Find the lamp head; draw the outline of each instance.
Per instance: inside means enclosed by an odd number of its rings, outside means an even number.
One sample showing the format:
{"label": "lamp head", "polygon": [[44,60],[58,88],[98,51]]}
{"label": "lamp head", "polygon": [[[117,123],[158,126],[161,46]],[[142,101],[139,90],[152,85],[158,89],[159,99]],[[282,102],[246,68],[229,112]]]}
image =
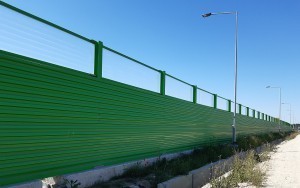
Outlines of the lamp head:
{"label": "lamp head", "polygon": [[265,87],[268,88],[270,88],[270,86]]}
{"label": "lamp head", "polygon": [[207,14],[203,14],[202,17],[205,18],[206,18],[212,15],[212,13],[205,13]]}

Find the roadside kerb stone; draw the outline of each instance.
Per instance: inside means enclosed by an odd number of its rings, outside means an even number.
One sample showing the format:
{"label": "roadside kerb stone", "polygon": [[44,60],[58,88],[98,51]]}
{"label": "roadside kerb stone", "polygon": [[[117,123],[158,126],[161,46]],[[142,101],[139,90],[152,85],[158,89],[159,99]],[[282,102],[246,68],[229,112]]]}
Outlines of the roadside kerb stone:
{"label": "roadside kerb stone", "polygon": [[10,186],[8,186],[6,187],[13,188],[43,188],[43,182],[40,180],[35,180],[37,181],[27,182],[29,183],[18,184]]}
{"label": "roadside kerb stone", "polygon": [[158,188],[191,188],[193,187],[192,180],[192,175],[190,174],[188,175],[178,176],[169,180],[165,182],[163,182],[157,185]]}
{"label": "roadside kerb stone", "polygon": [[168,154],[164,154],[158,157],[147,158],[147,159],[136,161],[129,162],[117,165],[111,166],[98,166],[93,169],[81,172],[74,173],[70,174],[66,174],[61,176],[49,177],[42,180],[38,180],[29,182],[6,186],[6,187],[11,188],[47,188],[49,184],[49,186],[54,188],[58,188],[63,186],[65,180],[74,181],[76,180],[82,184],[77,188],[82,188],[87,187],[99,182],[103,181],[103,182],[107,181],[113,177],[118,176],[124,173],[126,169],[138,164],[142,166],[147,166],[152,164],[158,160],[164,158],[170,160],[178,157],[183,154],[189,154],[193,152],[193,150],[189,150],[181,152]]}

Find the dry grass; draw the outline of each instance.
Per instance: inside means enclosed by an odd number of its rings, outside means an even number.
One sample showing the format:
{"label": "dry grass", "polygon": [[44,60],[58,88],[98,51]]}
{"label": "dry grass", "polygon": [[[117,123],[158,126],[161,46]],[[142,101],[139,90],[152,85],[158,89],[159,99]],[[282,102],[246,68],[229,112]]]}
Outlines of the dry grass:
{"label": "dry grass", "polygon": [[289,140],[294,139],[298,134],[299,136],[299,132],[293,131],[295,132],[293,132],[286,137],[286,140]]}
{"label": "dry grass", "polygon": [[[260,154],[257,154],[254,150],[250,150],[246,152],[246,157],[240,157],[237,153],[234,157],[234,160],[231,171],[225,175],[222,175],[223,172],[222,167],[213,172],[213,177],[210,183],[212,188],[217,188],[238,187],[249,186],[262,187],[266,175],[263,169],[257,164],[266,161],[270,159],[270,152],[276,151],[276,147],[274,145],[266,144]],[[284,136],[284,140],[290,140],[295,138],[299,133],[297,132],[292,132],[289,134]],[[257,137],[250,136],[247,141],[254,145],[259,144]],[[274,135],[268,135],[268,137],[272,137]]]}
{"label": "dry grass", "polygon": [[[226,176],[216,177],[211,180],[211,187],[214,188],[223,188],[234,187],[238,187],[240,183],[247,183],[247,185],[252,185],[257,187],[261,187],[264,180],[265,174],[261,169],[257,167],[257,162],[258,164],[256,153],[252,150],[247,152],[246,153],[245,157],[237,155],[234,156],[234,159],[232,169],[229,174],[230,175]],[[219,173],[214,173],[217,174]]]}

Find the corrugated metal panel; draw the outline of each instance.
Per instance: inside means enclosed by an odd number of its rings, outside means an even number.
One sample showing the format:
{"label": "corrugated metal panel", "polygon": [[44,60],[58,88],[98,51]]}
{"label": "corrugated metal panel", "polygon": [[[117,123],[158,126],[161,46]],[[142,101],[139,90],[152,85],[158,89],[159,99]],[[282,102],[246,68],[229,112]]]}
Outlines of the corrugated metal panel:
{"label": "corrugated metal panel", "polygon": [[[232,113],[189,102],[115,82],[107,79],[100,79],[88,74],[50,64],[6,52],[0,50],[0,144],[0,186],[89,169],[99,166],[111,165],[154,156],[164,153],[177,152],[212,143],[230,141],[231,134]],[[244,116],[238,114],[237,127],[238,134],[259,133],[276,130],[277,124]]]}

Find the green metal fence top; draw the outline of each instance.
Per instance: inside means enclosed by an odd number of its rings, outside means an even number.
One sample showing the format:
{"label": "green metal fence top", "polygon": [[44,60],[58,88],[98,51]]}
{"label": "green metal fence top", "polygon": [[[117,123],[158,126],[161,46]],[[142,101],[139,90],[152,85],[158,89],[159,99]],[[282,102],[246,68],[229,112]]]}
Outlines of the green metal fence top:
{"label": "green metal fence top", "polygon": [[230,100],[223,97],[219,96],[217,97],[228,101]]}
{"label": "green metal fence top", "polygon": [[103,45],[103,48],[107,50],[117,54],[125,58],[135,62],[136,63],[137,63],[152,70],[159,72],[160,72],[162,71],[155,68],[141,62],[128,56],[121,53],[108,47]]}
{"label": "green metal fence top", "polygon": [[198,87],[196,88],[198,89],[209,94],[214,95],[216,94],[213,93]]}
{"label": "green metal fence top", "polygon": [[182,80],[171,75],[166,73],[167,76],[176,80],[180,82],[193,87],[194,85],[188,83]]}
{"label": "green metal fence top", "polygon": [[0,5],[24,15],[38,21],[50,26],[51,26],[62,31],[72,35],[86,41],[91,43],[95,43],[95,41],[87,38],[83,36],[69,30],[57,25],[53,23],[36,16],[27,12],[17,8],[4,2],[0,0]]}

